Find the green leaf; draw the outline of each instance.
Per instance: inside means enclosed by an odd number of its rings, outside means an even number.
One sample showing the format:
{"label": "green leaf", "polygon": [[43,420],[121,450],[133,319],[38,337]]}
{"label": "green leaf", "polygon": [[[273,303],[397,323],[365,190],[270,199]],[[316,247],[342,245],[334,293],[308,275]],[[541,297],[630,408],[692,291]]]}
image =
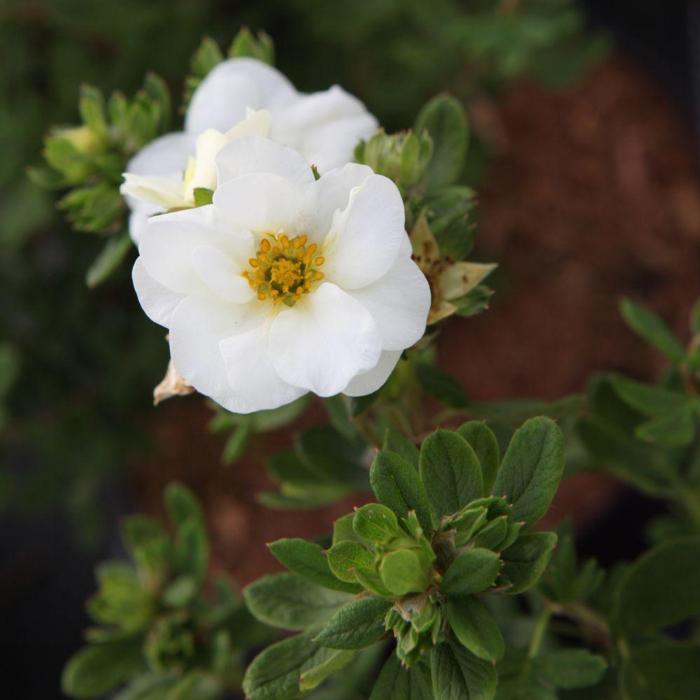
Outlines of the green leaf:
{"label": "green leaf", "polygon": [[641,636],[674,624],[694,615],[700,614],[700,537],[686,537],[661,545],[643,555],[627,572],[618,589],[614,619],[618,628],[625,636]]}
{"label": "green leaf", "polygon": [[89,614],[95,621],[108,626],[114,626],[129,633],[134,633],[146,628],[153,613],[153,602],[151,594],[142,586],[137,573],[132,566],[123,561],[106,561],[100,563],[95,570],[100,590],[88,602],[87,606]]}
{"label": "green leaf", "polygon": [[63,671],[61,684],[64,694],[76,698],[92,698],[103,695],[144,668],[140,637],[129,638],[89,645],[71,657]]}
{"label": "green leaf", "polygon": [[200,44],[191,60],[191,69],[193,74],[200,78],[204,77],[215,67],[225,59],[216,41],[209,37],[205,37]]}
{"label": "green leaf", "polygon": [[506,514],[494,519],[480,531],[475,536],[474,544],[478,547],[497,550],[501,548],[500,545],[506,540],[509,529],[509,518]]}
{"label": "green leaf", "polygon": [[426,181],[428,191],[434,191],[451,184],[457,180],[462,170],[466,152],[468,137],[467,123],[463,106],[455,98],[442,94],[430,100],[421,110],[416,119],[414,130],[418,135],[425,129],[429,134],[433,143],[433,154],[427,168]]}
{"label": "green leaf", "polygon": [[333,574],[329,566],[328,559],[319,545],[297,538],[278,540],[268,545],[272,555],[292,572],[326,588],[345,592],[356,593],[362,589],[355,584],[340,580]]}
{"label": "green leaf", "polygon": [[175,570],[179,573],[190,574],[199,584],[203,581],[206,571],[209,554],[209,545],[203,523],[191,518],[178,527],[173,558]]}
{"label": "green leaf", "polygon": [[200,522],[204,522],[204,519],[201,507],[195,495],[189,488],[178,482],[172,482],[165,488],[164,498],[167,511],[169,516],[176,525],[182,525],[191,519]]}
{"label": "green leaf", "polygon": [[292,700],[300,695],[300,687],[302,668],[319,651],[319,645],[313,642],[308,634],[300,634],[273,644],[260,653],[247,668],[243,682],[243,690],[248,700]]}
{"label": "green leaf", "polygon": [[349,664],[355,658],[356,652],[347,650],[335,650],[322,647],[302,666],[299,685],[301,691],[308,691],[318,686],[327,678]]}
{"label": "green leaf", "polygon": [[152,518],[136,514],[128,517],[122,527],[122,538],[127,550],[136,563],[138,568],[145,570],[151,575],[162,577],[166,575],[171,552],[171,544],[169,536],[163,527]]}
{"label": "green leaf", "polygon": [[157,108],[159,116],[159,122],[157,128],[158,133],[170,132],[170,127],[172,115],[172,103],[170,93],[164,80],[159,76],[152,72],[148,72],[144,80],[143,90],[152,101]]}
{"label": "green leaf", "polygon": [[530,588],[538,581],[548,564],[557,541],[557,535],[552,532],[525,533],[512,545],[502,552],[503,563],[502,576],[513,585],[506,591],[510,594],[520,593]]}
{"label": "green leaf", "polygon": [[294,574],[282,573],[265,576],[248,585],[243,592],[247,607],[255,617],[266,624],[284,629],[301,630],[324,623],[334,612],[337,608],[348,600],[348,595],[337,591],[332,591],[312,583]]}
{"label": "green leaf", "polygon": [[635,433],[639,439],[657,444],[663,447],[681,447],[689,444],[693,440],[695,432],[695,422],[693,410],[689,407],[685,407],[677,411],[647,422],[637,427]]}
{"label": "green leaf", "polygon": [[418,470],[419,451],[415,444],[398,431],[388,428],[385,434],[382,450],[392,452],[397,454],[416,468]]}
{"label": "green leaf", "polygon": [[344,582],[354,584],[357,582],[356,571],[365,571],[371,575],[374,571],[374,562],[372,554],[363,546],[359,542],[347,540],[343,540],[333,545],[328,551],[327,555],[329,567],[335,576]]}
{"label": "green leaf", "polygon": [[453,377],[437,366],[426,362],[419,362],[416,367],[417,376],[420,383],[425,392],[445,405],[457,408],[465,408],[469,406],[470,402],[461,384]]}
{"label": "green leaf", "polygon": [[178,577],[171,583],[167,586],[163,592],[162,599],[165,605],[176,608],[185,606],[189,604],[196,594],[198,589],[197,582],[190,576],[183,575]]}
{"label": "green leaf", "polygon": [[373,688],[369,700],[433,700],[433,697],[429,674],[421,665],[415,665],[408,669],[402,668],[395,654],[392,654],[385,663]]}
{"label": "green leaf", "polygon": [[624,664],[621,675],[621,685],[623,700],[696,700],[700,695],[700,647],[666,642],[652,644],[632,650],[631,658]]}
{"label": "green leaf", "polygon": [[149,674],[139,675],[122,690],[113,697],[113,700],[163,700],[167,693],[177,682],[177,677],[170,674],[150,673]]}
{"label": "green leaf", "polygon": [[416,469],[413,465],[397,453],[382,450],[378,453],[373,462],[370,471],[370,484],[377,498],[381,503],[390,508],[400,517],[406,517],[410,510],[415,512],[424,531],[428,536],[432,531],[432,526],[429,501],[425,489]]}
{"label": "green leaf", "polygon": [[474,596],[454,597],[449,598],[446,604],[446,613],[447,619],[456,637],[464,647],[480,659],[493,662],[498,660],[503,656],[505,649],[505,643],[498,624],[490,610],[478,599]]}
{"label": "green leaf", "polygon": [[473,246],[475,235],[475,227],[470,217],[471,212],[475,206],[475,196],[472,189],[462,186],[445,187],[424,199],[426,206],[425,213],[428,224],[436,239],[441,255],[457,262],[466,259]]}
{"label": "green leaf", "polygon": [[353,520],[353,529],[357,535],[368,542],[380,544],[387,543],[402,534],[396,516],[392,510],[380,504],[368,504],[356,510]]}
{"label": "green leaf", "polygon": [[108,125],[106,120],[104,99],[100,90],[95,87],[88,85],[82,85],[80,90],[79,107],[80,115],[83,122],[93,133],[98,138],[106,138],[108,134]]}
{"label": "green leaf", "polygon": [[264,32],[260,30],[255,37],[246,26],[241,29],[233,40],[228,51],[228,57],[233,58],[246,57],[253,58],[266,63],[270,65],[274,65],[274,45],[270,36]]}
{"label": "green leaf", "polygon": [[623,299],[620,305],[620,311],[625,321],[630,328],[650,344],[658,349],[673,361],[679,363],[685,359],[685,351],[682,345],[660,317],[648,309],[627,299]]}
{"label": "green leaf", "polygon": [[252,422],[247,422],[236,426],[227,439],[222,452],[222,460],[224,464],[232,464],[243,454],[248,444],[250,439],[254,433],[254,428]]}
{"label": "green leaf", "polygon": [[109,238],[102,250],[92,263],[86,275],[86,283],[88,287],[95,288],[106,280],[120,265],[125,259],[132,246],[132,242],[127,232]]}
{"label": "green leaf", "polygon": [[478,458],[468,443],[456,433],[445,430],[438,430],[427,437],[422,444],[420,455],[420,475],[430,501],[434,526],[439,525],[441,518],[455,513],[472,501],[480,497],[483,492],[483,482]]}
{"label": "green leaf", "polygon": [[601,680],[607,668],[607,663],[605,659],[584,649],[554,651],[537,657],[533,661],[535,673],[557,688],[564,689],[573,689],[587,687],[595,685]]}
{"label": "green leaf", "polygon": [[383,584],[394,595],[401,596],[411,593],[418,593],[426,590],[429,584],[429,569],[423,566],[419,557],[415,552],[405,549],[401,549],[389,553],[385,555],[380,566],[380,576]]}
{"label": "green leaf", "polygon": [[354,513],[348,513],[335,521],[333,527],[332,545],[344,541],[360,542],[360,539],[355,532],[353,527]]}
{"label": "green leaf", "polygon": [[191,670],[181,677],[168,693],[167,700],[220,700],[223,690],[221,682],[214,675],[198,670]]}
{"label": "green leaf", "polygon": [[508,447],[496,479],[493,491],[495,495],[505,495],[513,505],[512,518],[517,521],[523,520],[529,526],[540,519],[546,512],[556,491],[563,472],[564,464],[564,439],[561,431],[553,420],[543,417],[537,417],[527,421],[514,434]]}
{"label": "green leaf", "polygon": [[499,572],[501,564],[497,554],[487,549],[479,548],[473,548],[464,551],[458,555],[445,572],[440,588],[442,592],[449,596],[462,596],[482,592],[493,584]]}
{"label": "green leaf", "polygon": [[434,700],[492,700],[495,696],[497,679],[494,665],[476,657],[466,650],[455,644],[442,643],[432,650],[430,658]]}
{"label": "green leaf", "polygon": [[684,408],[688,403],[688,399],[683,393],[656,386],[651,385],[636,381],[623,376],[611,375],[609,379],[617,394],[630,406],[644,415],[652,417],[658,416]]}
{"label": "green leaf", "polygon": [[321,631],[313,640],[323,646],[335,649],[358,649],[371,645],[383,637],[386,631],[384,627],[384,617],[392,604],[388,601],[375,597],[365,597],[347,603],[334,614]]}
{"label": "green leaf", "polygon": [[470,421],[459,427],[456,432],[469,443],[480,461],[484,486],[484,495],[490,494],[495,482],[500,463],[500,451],[497,439],[494,433],[483,421]]}

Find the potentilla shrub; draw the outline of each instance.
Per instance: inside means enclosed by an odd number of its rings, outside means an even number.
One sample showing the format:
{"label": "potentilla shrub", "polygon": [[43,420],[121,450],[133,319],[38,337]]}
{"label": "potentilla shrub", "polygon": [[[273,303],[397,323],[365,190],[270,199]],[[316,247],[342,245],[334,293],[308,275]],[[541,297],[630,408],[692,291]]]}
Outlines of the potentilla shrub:
{"label": "potentilla shrub", "polygon": [[[435,343],[445,319],[484,312],[493,291],[485,284],[496,264],[469,260],[474,239],[474,194],[460,179],[468,151],[468,129],[462,103],[443,94],[422,108],[412,129],[393,134],[383,132],[368,106],[339,87],[303,94],[272,66],[271,40],[243,31],[226,57],[208,41],[195,56],[183,129],[163,134],[169,100],[164,84],[152,75],[134,99],[85,89],[81,101],[82,126],[54,131],[46,142],[47,169],[34,173],[44,184],[70,188],[61,205],[78,228],[114,234],[88,277],[96,285],[134,249],[133,283],[142,310],[167,333],[170,356],[165,376],[155,389],[155,400],[197,392],[216,405],[212,428],[230,433],[224,458],[234,462],[253,434],[289,424],[314,400],[325,406],[330,421],[298,433],[293,448],[271,456],[266,466],[278,489],[257,495],[269,508],[311,508],[372,490],[375,499],[337,519],[317,542],[283,536],[268,547],[287,571],[258,579],[238,594],[226,578],[210,586],[205,513],[185,486],[171,485],[164,496],[173,530],[138,515],[125,522],[124,537],[132,562],[106,562],[97,571],[99,590],[88,606],[95,623],[86,645],[66,666],[62,688],[71,697],[90,698],[112,693],[121,700],[223,698],[243,692],[249,700],[286,700],[299,697],[384,700],[548,700],[554,698],[700,698],[700,654],[696,624],[700,606],[700,476],[696,430],[700,405],[700,312],[694,312],[686,348],[653,313],[626,300],[621,312],[632,329],[667,356],[670,366],[657,386],[613,374],[598,375],[585,392],[550,403],[531,401],[475,402],[435,361]],[[546,532],[537,525],[549,509],[565,469],[600,467],[669,504],[669,514],[653,522],[648,536],[655,545],[637,560],[605,571],[593,561],[579,562],[569,526]],[[519,18],[517,3],[503,3],[502,13]],[[475,340],[465,353],[487,351]]]}

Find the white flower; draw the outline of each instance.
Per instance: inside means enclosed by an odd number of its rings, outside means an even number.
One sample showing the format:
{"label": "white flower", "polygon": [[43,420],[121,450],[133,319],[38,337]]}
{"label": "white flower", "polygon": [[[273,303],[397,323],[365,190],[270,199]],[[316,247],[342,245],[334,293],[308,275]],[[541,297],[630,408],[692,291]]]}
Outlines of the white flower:
{"label": "white flower", "polygon": [[214,190],[216,186],[215,156],[226,143],[246,135],[266,136],[296,149],[322,173],[352,160],[353,150],[359,141],[377,129],[376,119],[366,111],[361,102],[337,86],[323,92],[306,95],[299,93],[279,71],[255,59],[238,58],[224,61],[212,70],[195,91],[187,113],[185,130],[160,137],[144,148],[128,163],[122,190],[131,209],[130,233],[137,244],[148,216],[171,209],[194,207],[194,189],[201,187]]}
{"label": "white flower", "polygon": [[146,225],[132,276],[140,302],[151,319],[168,328],[172,361],[187,382],[231,411],[241,413],[279,407],[310,391],[322,396],[368,394],[383,386],[403,351],[422,337],[430,304],[429,283],[412,260],[410,243],[404,228],[404,204],[395,183],[362,165],[348,164],[315,180],[307,161],[298,152],[267,139],[249,135],[225,145],[217,159],[219,184],[211,205],[155,216]]}

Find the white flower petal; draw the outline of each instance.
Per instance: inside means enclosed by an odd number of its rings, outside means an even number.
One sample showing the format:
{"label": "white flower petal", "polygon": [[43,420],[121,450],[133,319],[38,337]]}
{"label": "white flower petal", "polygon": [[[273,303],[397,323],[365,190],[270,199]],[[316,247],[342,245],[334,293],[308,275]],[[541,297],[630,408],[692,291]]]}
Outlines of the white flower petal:
{"label": "white flower petal", "polygon": [[252,236],[246,231],[236,230],[230,223],[221,221],[217,216],[213,205],[209,205],[191,209],[155,216],[150,219],[141,237],[139,249],[143,263],[150,275],[163,285],[180,294],[206,293],[206,288],[193,265],[193,251],[204,244],[218,249],[238,265],[238,273],[247,266],[247,261],[254,253]]}
{"label": "white flower petal", "polygon": [[155,213],[153,206],[141,202],[137,202],[129,217],[129,233],[132,240],[137,246],[147,225],[150,216]]}
{"label": "white flower petal", "polygon": [[374,174],[367,177],[363,184],[352,191],[347,209],[335,214],[331,230],[324,244],[323,250],[326,260],[323,272],[328,280],[346,289],[357,289],[372,283],[387,272],[396,258],[402,241],[407,235],[404,228],[405,216],[403,200],[396,185],[386,177]]}
{"label": "white flower petal", "polygon": [[373,393],[383,386],[388,379],[395,367],[403,351],[384,351],[381,355],[378,364],[372,369],[353,378],[342,392],[349,396],[364,396]]}
{"label": "white flower petal", "polygon": [[128,162],[126,169],[129,173],[145,175],[170,175],[181,174],[185,169],[188,157],[194,152],[195,142],[195,137],[184,132],[172,132],[156,139],[143,148]]}
{"label": "white flower petal", "polygon": [[186,131],[197,134],[208,128],[214,128],[224,132],[246,117],[246,108],[275,110],[295,99],[297,94],[290,82],[277,70],[256,59],[238,58],[225,61],[216,66],[206,77],[194,92],[186,117]]}
{"label": "white flower petal", "polygon": [[195,248],[192,252],[192,262],[195,270],[204,283],[208,287],[224,301],[228,301],[239,304],[249,302],[254,298],[254,294],[248,282],[240,273],[240,265],[219,249],[211,246],[204,245]]}
{"label": "white flower petal", "polygon": [[258,110],[247,108],[246,113],[246,117],[225,133],[228,140],[232,140],[246,136],[255,135],[265,138],[269,136],[272,118],[270,112],[264,109]]}
{"label": "white flower petal", "polygon": [[224,339],[220,343],[220,350],[224,360],[229,384],[236,407],[235,411],[241,413],[272,409],[290,403],[307,392],[303,389],[292,386],[280,378],[268,357],[267,348],[270,321],[266,320],[250,330]]}
{"label": "white flower petal", "polygon": [[353,163],[348,163],[342,167],[332,170],[326,173],[312,185],[316,192],[313,221],[309,232],[315,240],[322,240],[330,231],[335,213],[347,209],[352,190],[362,185],[373,172],[369,166]]}
{"label": "white flower petal", "polygon": [[139,302],[148,317],[156,323],[165,327],[169,327],[171,315],[183,297],[179,294],[173,292],[156,281],[147,271],[140,256],[135,262],[132,272],[132,279]]}
{"label": "white flower petal", "polygon": [[308,161],[316,165],[321,173],[343,165],[352,160],[355,147],[362,139],[370,136],[378,127],[377,120],[369,113],[361,102],[338,86],[334,86],[327,90],[304,96],[288,105],[274,116],[271,135],[274,139],[292,146],[301,152]]}
{"label": "white flower petal", "polygon": [[251,305],[226,304],[207,299],[199,299],[192,297],[185,297],[177,306],[171,316],[169,339],[171,358],[181,375],[201,393],[211,398],[227,408],[231,405],[232,393],[227,377],[226,367],[219,346],[220,341],[237,333],[244,332],[253,324],[260,322],[255,316],[255,308]]}
{"label": "white flower petal", "polygon": [[238,176],[256,173],[270,173],[278,175],[300,184],[314,182],[314,177],[310,166],[298,152],[271,140],[252,135],[233,140],[220,151],[217,157],[218,181],[220,185]]}
{"label": "white flower petal", "polygon": [[264,173],[257,173],[238,177],[229,181],[218,187],[214,195],[213,203],[222,216],[235,225],[250,231],[259,232],[285,232],[291,236],[304,229],[309,217],[306,213],[309,209],[307,205],[310,193],[307,189],[288,179],[274,174]]}
{"label": "white flower petal", "polygon": [[411,346],[423,336],[431,301],[430,287],[425,277],[409,255],[400,253],[387,274],[366,287],[348,292],[370,312],[376,323],[382,338],[382,347],[386,350],[402,350]]}
{"label": "white flower petal", "polygon": [[280,312],[271,324],[268,351],[273,364],[281,378],[295,386],[312,391],[321,396],[331,396],[343,390],[354,376],[377,365],[381,350],[380,337],[376,325],[368,311],[359,303],[334,284],[323,283],[294,306]]}
{"label": "white flower petal", "polygon": [[124,181],[120,187],[120,192],[123,196],[151,204],[158,211],[185,206],[186,204],[183,185],[181,176],[149,175],[140,175],[127,172],[123,174]]}
{"label": "white flower petal", "polygon": [[199,188],[215,189],[217,184],[216,156],[229,140],[227,135],[215,129],[207,129],[197,136],[195,155],[185,174],[185,183],[188,198],[194,203],[194,189]]}

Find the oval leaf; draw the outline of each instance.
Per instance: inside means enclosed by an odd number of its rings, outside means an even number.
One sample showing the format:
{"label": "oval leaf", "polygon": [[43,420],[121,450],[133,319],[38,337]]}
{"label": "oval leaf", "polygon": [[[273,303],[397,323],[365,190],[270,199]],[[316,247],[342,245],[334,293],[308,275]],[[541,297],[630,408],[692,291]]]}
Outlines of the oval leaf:
{"label": "oval leaf", "polygon": [[560,429],[550,418],[538,417],[527,421],[514,433],[497,476],[493,491],[494,495],[505,496],[513,505],[512,518],[517,521],[523,520],[529,526],[540,519],[546,512],[557,489],[564,468],[564,440]]}
{"label": "oval leaf", "polygon": [[420,475],[429,499],[434,525],[438,525],[443,516],[454,514],[473,500],[481,497],[483,492],[483,482],[478,458],[469,444],[456,433],[445,430],[438,430],[426,438],[422,445],[420,455]]}
{"label": "oval leaf", "polygon": [[384,621],[385,616],[392,604],[388,601],[375,597],[366,597],[348,603],[338,610],[314,639],[318,644],[334,649],[358,649],[371,645],[380,639],[385,634]]}

